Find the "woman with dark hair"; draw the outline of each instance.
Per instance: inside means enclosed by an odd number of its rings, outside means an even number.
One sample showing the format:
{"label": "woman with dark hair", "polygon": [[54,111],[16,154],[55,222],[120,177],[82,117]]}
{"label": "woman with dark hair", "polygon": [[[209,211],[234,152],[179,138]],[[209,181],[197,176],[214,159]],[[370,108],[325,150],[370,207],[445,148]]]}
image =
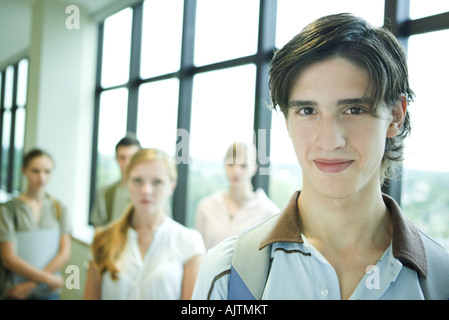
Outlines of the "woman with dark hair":
{"label": "woman with dark hair", "polygon": [[54,165],[52,157],[45,151],[38,149],[33,149],[23,156],[22,173],[26,180],[27,184],[24,192],[17,197],[1,205],[0,210],[0,247],[1,261],[4,268],[0,269],[0,292],[2,298],[11,299],[59,299],[59,294],[64,283],[59,271],[67,262],[70,256],[70,221],[65,206],[46,192],[45,188],[50,180]]}

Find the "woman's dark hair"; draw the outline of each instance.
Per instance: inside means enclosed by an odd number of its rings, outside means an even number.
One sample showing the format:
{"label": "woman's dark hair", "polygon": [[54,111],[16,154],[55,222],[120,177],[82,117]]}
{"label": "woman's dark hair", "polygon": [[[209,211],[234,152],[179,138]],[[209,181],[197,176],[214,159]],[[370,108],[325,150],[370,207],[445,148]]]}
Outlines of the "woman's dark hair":
{"label": "woman's dark hair", "polygon": [[22,169],[26,169],[32,160],[37,157],[45,156],[49,158],[53,163],[54,165],[54,161],[50,154],[44,150],[35,148],[27,152],[23,157],[22,165]]}
{"label": "woman's dark hair", "polygon": [[[307,26],[281,49],[276,52],[271,62],[269,73],[269,79],[272,107],[276,109],[280,109],[287,119],[288,115],[288,103],[292,86],[298,75],[309,65],[333,57],[343,57],[367,71],[370,81],[370,88],[372,105],[371,112],[374,116],[378,115],[379,108],[383,106],[392,109],[404,96],[408,103],[413,101],[414,94],[409,86],[407,60],[402,46],[392,33],[383,27],[373,27],[364,20],[351,14],[343,13],[323,17],[316,20]],[[408,111],[399,133],[396,137],[387,139],[381,166],[381,181],[392,176],[394,168],[393,164],[403,159],[403,139],[411,132],[410,117]]]}

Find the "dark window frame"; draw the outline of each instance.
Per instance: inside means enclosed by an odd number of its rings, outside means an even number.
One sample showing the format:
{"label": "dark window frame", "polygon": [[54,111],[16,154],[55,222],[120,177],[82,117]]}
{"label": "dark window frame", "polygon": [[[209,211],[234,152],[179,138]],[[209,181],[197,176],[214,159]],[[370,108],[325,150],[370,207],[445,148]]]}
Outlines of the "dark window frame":
{"label": "dark window frame", "polygon": [[[21,165],[22,159],[16,159],[17,152],[22,155],[23,150],[15,150],[16,142],[16,116],[17,110],[22,109],[26,111],[28,102],[26,101],[24,106],[18,106],[17,103],[19,69],[20,61],[29,60],[27,56],[19,59],[14,63],[9,64],[0,71],[2,80],[0,90],[1,90],[0,97],[0,166],[3,165],[3,157],[5,156],[3,153],[3,130],[4,114],[6,110],[5,104],[6,78],[6,69],[12,66],[14,71],[13,77],[12,96],[11,106],[8,110],[11,112],[10,135],[8,150],[7,166],[6,171],[6,184],[0,185],[0,187],[5,189],[8,194],[12,194],[21,192],[22,184],[22,179],[13,175],[19,171],[16,166]],[[0,170],[0,184],[3,180],[3,167]],[[14,180],[20,181],[18,186],[14,186]],[[26,81],[28,82],[28,70],[27,73],[27,77]]]}

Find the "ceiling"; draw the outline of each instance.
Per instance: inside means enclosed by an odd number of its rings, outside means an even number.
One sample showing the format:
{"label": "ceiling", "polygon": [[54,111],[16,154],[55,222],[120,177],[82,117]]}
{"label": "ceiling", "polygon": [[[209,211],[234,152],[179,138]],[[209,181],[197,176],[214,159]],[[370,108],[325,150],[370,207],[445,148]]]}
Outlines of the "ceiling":
{"label": "ceiling", "polygon": [[15,62],[26,55],[30,42],[32,13],[33,5],[38,1],[58,1],[68,5],[76,5],[80,7],[84,7],[95,20],[100,20],[128,5],[138,2],[140,0],[0,0],[0,69],[2,69],[7,65]]}

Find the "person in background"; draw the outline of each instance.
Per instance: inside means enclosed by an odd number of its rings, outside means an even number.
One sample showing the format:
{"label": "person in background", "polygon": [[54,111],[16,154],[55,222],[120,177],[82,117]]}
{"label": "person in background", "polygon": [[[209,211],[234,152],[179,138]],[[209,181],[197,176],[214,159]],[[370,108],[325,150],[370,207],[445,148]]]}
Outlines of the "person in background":
{"label": "person in background", "polygon": [[229,185],[228,190],[220,190],[204,198],[198,203],[195,215],[195,227],[202,235],[207,249],[210,249],[222,241],[229,237],[237,235],[281,211],[274,202],[270,200],[262,189],[254,190],[251,180],[256,173],[258,168],[256,161],[257,155],[256,149],[254,145],[240,142],[235,142],[229,146],[226,152],[224,160],[224,165]]}
{"label": "person in background", "polygon": [[140,149],[132,158],[125,175],[130,194],[131,205],[119,219],[104,227],[97,228],[91,247],[91,255],[84,295],[84,299],[147,300],[167,300],[190,299],[196,278],[205,249],[203,241],[199,232],[181,225],[167,216],[165,208],[176,186],[177,172],[173,159],[161,149]]}
{"label": "person in background", "polygon": [[102,226],[120,217],[126,207],[129,203],[129,195],[126,183],[125,172],[131,158],[141,147],[139,140],[131,136],[126,136],[117,143],[115,148],[116,160],[119,166],[121,176],[120,180],[112,184],[102,187],[97,193],[92,210],[90,220],[91,224],[95,227]]}
{"label": "person in background", "polygon": [[402,160],[404,139],[410,132],[410,115],[407,107],[414,95],[409,85],[406,55],[399,41],[385,28],[372,26],[364,20],[351,14],[343,13],[322,17],[312,22],[274,55],[269,70],[269,80],[272,104],[283,112],[288,133],[302,170],[302,189],[293,193],[282,213],[242,235],[225,241],[207,254],[202,265],[194,291],[193,299],[219,299],[376,300],[402,300],[449,299],[449,254],[443,247],[416,227],[403,213],[398,203],[390,196],[382,193],[381,187],[385,180],[394,178],[395,166]]}
{"label": "person in background", "polygon": [[[3,266],[0,270],[0,294],[2,298],[11,299],[59,299],[59,294],[64,283],[59,271],[67,262],[70,256],[70,238],[69,234],[71,230],[70,220],[65,207],[61,202],[48,194],[45,189],[51,177],[54,166],[54,161],[48,153],[39,149],[33,149],[23,156],[22,174],[26,179],[27,185],[24,192],[0,206],[0,255]],[[41,266],[34,265],[42,262],[46,264]],[[22,279],[16,282],[16,278]],[[35,263],[36,259],[41,261]]]}

